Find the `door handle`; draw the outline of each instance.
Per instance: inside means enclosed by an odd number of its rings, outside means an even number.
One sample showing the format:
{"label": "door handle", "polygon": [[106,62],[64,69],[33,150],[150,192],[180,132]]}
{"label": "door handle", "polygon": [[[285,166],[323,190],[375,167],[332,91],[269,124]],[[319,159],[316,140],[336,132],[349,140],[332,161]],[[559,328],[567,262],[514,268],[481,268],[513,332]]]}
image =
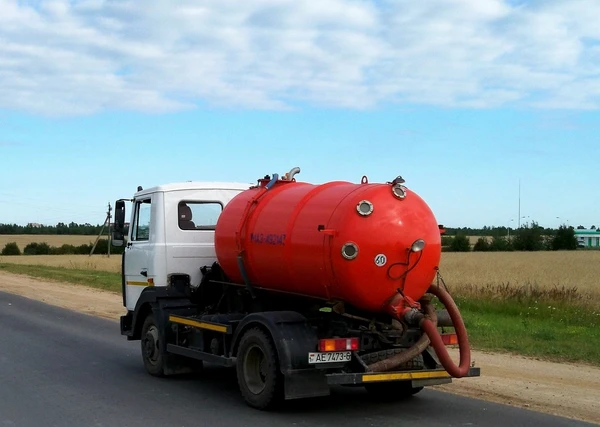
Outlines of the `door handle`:
{"label": "door handle", "polygon": [[147,270],[142,270],[140,273],[142,276],[147,277]]}

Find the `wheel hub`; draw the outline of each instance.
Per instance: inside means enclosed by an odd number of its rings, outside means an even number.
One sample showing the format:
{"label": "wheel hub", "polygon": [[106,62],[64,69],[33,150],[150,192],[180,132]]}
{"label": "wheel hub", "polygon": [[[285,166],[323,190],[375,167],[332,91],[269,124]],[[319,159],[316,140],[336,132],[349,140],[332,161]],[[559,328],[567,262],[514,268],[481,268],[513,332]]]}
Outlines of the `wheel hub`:
{"label": "wheel hub", "polygon": [[260,394],[265,389],[268,369],[268,362],[262,349],[257,346],[253,346],[247,351],[243,364],[245,381],[250,391],[254,394]]}
{"label": "wheel hub", "polygon": [[143,340],[143,349],[145,357],[152,363],[156,363],[158,359],[159,353],[159,341],[158,330],[155,326],[151,326],[146,333]]}

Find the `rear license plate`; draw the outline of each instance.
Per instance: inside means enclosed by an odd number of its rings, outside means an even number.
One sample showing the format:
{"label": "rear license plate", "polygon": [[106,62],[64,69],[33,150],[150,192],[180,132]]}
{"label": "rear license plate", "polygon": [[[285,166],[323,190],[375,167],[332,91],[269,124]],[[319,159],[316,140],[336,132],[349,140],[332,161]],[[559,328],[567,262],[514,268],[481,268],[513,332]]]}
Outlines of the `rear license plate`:
{"label": "rear license plate", "polygon": [[351,351],[343,351],[341,352],[325,352],[309,353],[309,364],[326,363],[349,362],[351,359]]}

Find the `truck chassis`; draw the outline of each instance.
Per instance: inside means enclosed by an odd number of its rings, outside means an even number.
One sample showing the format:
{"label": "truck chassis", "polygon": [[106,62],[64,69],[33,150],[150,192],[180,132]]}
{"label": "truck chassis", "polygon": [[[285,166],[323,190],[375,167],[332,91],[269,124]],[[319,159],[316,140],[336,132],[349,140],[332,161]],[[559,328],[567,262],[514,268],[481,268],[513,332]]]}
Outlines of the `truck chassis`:
{"label": "truck chassis", "polygon": [[[198,288],[191,288],[189,275],[172,274],[166,287],[145,287],[134,309],[121,317],[120,332],[130,340],[139,340],[145,368],[151,375],[163,376],[196,372],[202,369],[204,362],[236,369],[240,391],[247,404],[258,409],[269,409],[286,400],[329,395],[332,385],[361,386],[381,397],[404,398],[417,393],[427,386],[450,383],[453,377],[442,367],[434,350],[430,347],[412,359],[392,370],[375,372],[369,368],[371,364],[406,350],[424,334],[418,327],[396,323],[385,318],[375,318],[372,313],[363,313],[335,302],[328,302],[254,288],[226,281],[216,265],[203,268],[204,279]],[[470,367],[466,377],[480,376],[478,367]]]}

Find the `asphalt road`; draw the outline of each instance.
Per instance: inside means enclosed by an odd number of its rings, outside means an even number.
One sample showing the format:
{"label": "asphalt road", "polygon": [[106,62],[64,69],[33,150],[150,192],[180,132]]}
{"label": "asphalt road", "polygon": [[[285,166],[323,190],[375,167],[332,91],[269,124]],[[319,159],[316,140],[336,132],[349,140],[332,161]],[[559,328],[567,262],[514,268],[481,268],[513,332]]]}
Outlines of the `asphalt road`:
{"label": "asphalt road", "polygon": [[30,427],[150,427],[233,426],[237,427],[300,426],[395,426],[541,426],[549,427],[592,425],[520,409],[451,395],[426,389],[411,400],[389,404],[374,401],[361,389],[336,388],[330,397],[290,402],[277,412],[260,412],[246,406],[239,395],[233,370],[209,367],[198,377],[160,379],[152,377],[144,371],[139,352],[139,341],[129,342],[120,335],[118,323],[72,312],[20,297],[0,292],[0,426]]}

